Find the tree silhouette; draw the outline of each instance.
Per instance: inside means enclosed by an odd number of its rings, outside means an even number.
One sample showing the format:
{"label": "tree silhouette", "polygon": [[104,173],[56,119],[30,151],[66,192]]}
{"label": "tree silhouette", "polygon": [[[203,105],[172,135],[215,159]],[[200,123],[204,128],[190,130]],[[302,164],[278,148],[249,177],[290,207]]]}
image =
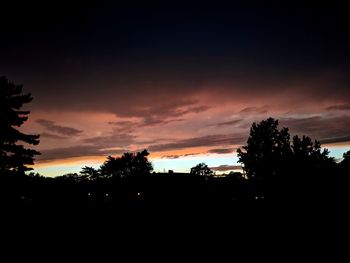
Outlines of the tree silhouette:
{"label": "tree silhouette", "polygon": [[208,177],[213,175],[213,171],[204,163],[200,163],[195,166],[191,168],[190,174],[195,175]]}
{"label": "tree silhouette", "polygon": [[96,169],[92,168],[94,167],[84,166],[80,172],[80,176],[81,175],[89,179],[90,180],[94,180],[100,177],[100,172]]}
{"label": "tree silhouette", "polygon": [[149,174],[153,169],[152,165],[148,159],[149,153],[147,150],[143,150],[143,151],[135,153],[128,153],[130,152],[125,153],[120,157],[116,157],[108,156],[107,159],[101,167],[101,175],[105,177],[117,177],[121,178],[126,177],[132,175],[142,175]]}
{"label": "tree silhouette", "polygon": [[32,101],[31,94],[22,94],[22,86],[13,84],[14,83],[8,81],[7,77],[1,77],[0,80],[0,156],[0,174],[7,173],[16,174],[24,174],[24,172],[31,169],[26,166],[34,164],[34,156],[40,154],[40,153],[34,150],[27,148],[19,142],[22,142],[31,145],[37,145],[39,142],[39,135],[29,135],[21,132],[15,127],[20,127],[28,118],[30,112],[21,110],[22,106]]}
{"label": "tree silhouette", "polygon": [[250,131],[250,135],[247,141],[247,145],[242,147],[243,151],[240,147],[237,151],[240,162],[244,164],[244,169],[248,178],[258,180],[267,179],[267,177],[274,177],[280,174],[285,166],[285,162],[291,154],[290,143],[290,137],[288,128],[283,128],[278,131],[278,120],[269,117],[267,120],[263,120],[259,124],[253,123]]}
{"label": "tree silhouette", "polygon": [[329,151],[326,149],[322,150],[320,142],[316,140],[312,141],[310,137],[306,136],[294,136],[291,145],[289,132],[287,128],[278,129],[278,120],[270,118],[259,123],[260,124],[253,123],[247,143],[243,150],[238,149],[239,162],[243,163],[247,176],[251,181],[258,192],[267,193],[272,196],[300,198],[319,197],[330,191],[329,178],[330,172],[336,170],[334,158],[329,157]]}
{"label": "tree silhouette", "polygon": [[350,171],[350,150],[348,151],[343,154],[343,159],[341,163],[340,164],[343,169],[347,171]]}
{"label": "tree silhouette", "polygon": [[291,147],[293,152],[293,161],[300,167],[307,170],[311,168],[311,169],[322,168],[326,168],[334,163],[334,158],[330,158],[328,149],[324,149],[322,152],[321,143],[315,139],[314,143],[311,138],[307,136],[303,136],[301,139],[299,136],[293,136],[293,143]]}

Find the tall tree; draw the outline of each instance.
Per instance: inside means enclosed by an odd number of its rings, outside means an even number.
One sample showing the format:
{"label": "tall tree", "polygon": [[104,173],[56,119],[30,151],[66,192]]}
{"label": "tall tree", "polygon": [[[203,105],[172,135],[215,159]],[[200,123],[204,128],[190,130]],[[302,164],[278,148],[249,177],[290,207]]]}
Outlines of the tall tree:
{"label": "tall tree", "polygon": [[266,119],[257,124],[254,122],[250,130],[250,135],[247,141],[247,145],[237,150],[239,159],[239,162],[243,163],[248,178],[260,180],[270,178],[278,175],[283,171],[281,171],[286,164],[283,162],[287,161],[291,153],[290,144],[290,135],[287,127],[278,131],[278,120],[271,118]]}
{"label": "tall tree", "polygon": [[33,135],[25,134],[18,130],[19,127],[28,120],[29,111],[25,111],[21,110],[24,104],[30,103],[33,99],[31,94],[22,94],[22,85],[16,85],[11,82],[4,76],[0,78],[0,174],[7,173],[24,174],[25,171],[32,169],[26,166],[34,164],[34,156],[40,154],[40,153],[32,149],[27,148],[22,144],[37,145],[39,142],[39,135]]}

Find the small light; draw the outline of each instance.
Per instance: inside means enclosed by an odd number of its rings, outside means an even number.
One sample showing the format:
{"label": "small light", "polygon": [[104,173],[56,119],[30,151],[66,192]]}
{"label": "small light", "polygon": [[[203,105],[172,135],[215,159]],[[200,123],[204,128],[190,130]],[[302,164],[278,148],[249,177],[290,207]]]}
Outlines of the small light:
{"label": "small light", "polygon": [[136,194],[139,196],[142,194],[139,192]]}
{"label": "small light", "polygon": [[88,193],[88,196],[91,196],[91,193]]}
{"label": "small light", "polygon": [[107,193],[104,195],[107,197],[110,195]]}

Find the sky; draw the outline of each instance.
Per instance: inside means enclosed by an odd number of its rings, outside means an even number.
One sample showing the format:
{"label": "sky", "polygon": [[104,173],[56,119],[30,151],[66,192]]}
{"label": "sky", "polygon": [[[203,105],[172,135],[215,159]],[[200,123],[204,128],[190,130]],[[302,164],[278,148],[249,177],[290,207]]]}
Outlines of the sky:
{"label": "sky", "polygon": [[346,8],[340,4],[272,3],[249,3],[210,1],[191,2],[153,1],[118,3],[107,1],[88,1],[83,4],[55,1],[46,4],[34,2],[22,4],[10,3],[2,5],[0,51],[0,75],[4,75],[17,84],[23,84],[25,92],[31,92],[35,100],[26,107],[31,110],[30,119],[23,127],[22,131],[41,135],[38,149],[43,154],[36,158],[35,170],[47,176],[54,176],[70,172],[77,172],[84,165],[98,167],[108,155],[118,155],[127,151],[149,150],[155,171],[187,171],[198,162],[205,162],[218,173],[238,168],[236,150],[246,142],[252,122],[258,122],[271,116],[279,120],[281,126],[289,127],[291,134],[307,135],[322,142],[337,159],[350,147],[350,34]]}

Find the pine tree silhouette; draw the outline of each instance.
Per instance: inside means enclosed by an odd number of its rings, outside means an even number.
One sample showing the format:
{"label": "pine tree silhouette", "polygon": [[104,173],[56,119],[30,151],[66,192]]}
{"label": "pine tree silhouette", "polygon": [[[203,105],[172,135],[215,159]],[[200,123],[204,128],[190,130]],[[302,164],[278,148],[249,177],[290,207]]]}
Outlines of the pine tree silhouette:
{"label": "pine tree silhouette", "polygon": [[34,162],[34,155],[41,154],[33,149],[26,148],[21,142],[31,145],[37,145],[39,142],[39,135],[29,135],[21,132],[15,127],[20,127],[23,123],[27,121],[30,111],[25,111],[21,110],[22,106],[32,101],[31,94],[22,94],[22,85],[16,85],[11,82],[4,76],[0,78],[0,174],[19,174],[23,175],[25,171],[32,170],[25,165],[32,165]]}

